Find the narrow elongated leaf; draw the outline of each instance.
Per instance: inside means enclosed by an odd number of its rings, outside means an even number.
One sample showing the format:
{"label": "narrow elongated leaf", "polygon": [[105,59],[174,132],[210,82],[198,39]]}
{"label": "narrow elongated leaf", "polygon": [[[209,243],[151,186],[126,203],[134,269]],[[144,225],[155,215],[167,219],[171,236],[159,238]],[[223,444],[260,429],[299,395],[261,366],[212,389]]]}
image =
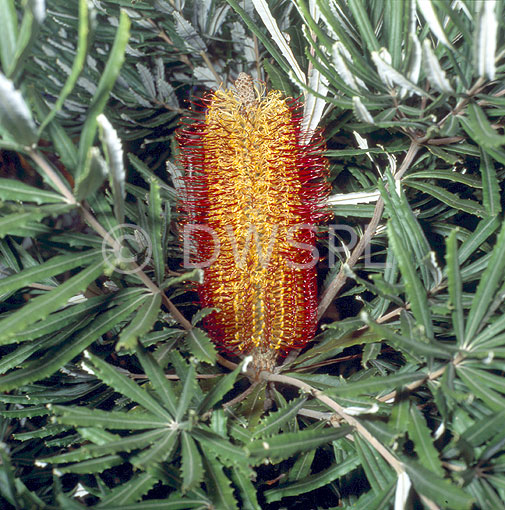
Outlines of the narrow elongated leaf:
{"label": "narrow elongated leaf", "polygon": [[120,70],[124,61],[126,45],[129,39],[130,21],[125,10],[120,11],[119,23],[113,45],[111,49],[107,63],[101,77],[89,108],[87,117],[81,132],[78,159],[81,170],[84,165],[89,149],[93,143],[96,134],[97,124],[97,117],[103,111]]}
{"label": "narrow elongated leaf", "polygon": [[103,185],[107,172],[107,166],[105,161],[102,157],[98,148],[96,147],[90,147],[82,172],[79,175],[75,184],[75,196],[78,201],[81,201],[93,194]]}
{"label": "narrow elongated leaf", "polygon": [[416,490],[420,493],[436,503],[442,508],[450,508],[454,510],[467,510],[471,508],[474,499],[462,489],[450,483],[446,480],[435,474],[430,471],[416,462],[404,459],[403,461],[406,467],[406,470]]}
{"label": "narrow elongated leaf", "polygon": [[23,385],[30,382],[43,379],[62,367],[88,347],[96,340],[112,328],[121,321],[128,317],[136,306],[135,301],[122,307],[118,307],[99,316],[92,324],[75,334],[71,340],[56,346],[50,350],[39,359],[30,362],[21,369],[13,371],[3,376],[0,380],[0,389],[6,391]]}
{"label": "narrow elongated leaf", "polygon": [[20,210],[11,214],[7,214],[0,218],[0,238],[4,237],[7,235],[18,235],[20,228],[25,226],[32,222],[37,222],[49,216],[54,216],[62,214],[74,208],[76,206],[72,204],[50,204],[52,205],[32,206],[34,207],[26,206]]}
{"label": "narrow elongated leaf", "polygon": [[36,127],[30,111],[21,93],[14,88],[14,84],[2,74],[0,72],[0,132],[11,140],[29,147],[36,142],[37,138]]}
{"label": "narrow elongated leaf", "polygon": [[493,161],[485,151],[481,150],[481,161],[480,170],[482,175],[483,195],[483,204],[489,215],[496,215],[501,212],[500,195],[500,188]]}
{"label": "narrow elongated leaf", "polygon": [[403,241],[396,231],[392,223],[388,223],[388,233],[391,243],[392,248],[398,261],[399,266],[405,281],[405,287],[407,295],[411,304],[412,311],[416,319],[424,328],[424,332],[428,338],[433,338],[433,329],[431,315],[428,303],[426,292],[417,274],[413,263],[412,258]]}
{"label": "narrow elongated leaf", "polygon": [[106,497],[105,496],[95,508],[108,508],[113,505],[125,505],[129,503],[133,503],[137,501],[151,489],[158,480],[156,477],[149,473],[140,473],[135,475],[127,482],[113,488]]}
{"label": "narrow elongated leaf", "polygon": [[69,279],[58,287],[51,291],[45,293],[30,300],[28,304],[12,313],[6,318],[0,321],[0,344],[9,343],[10,339],[17,333],[38,320],[45,318],[53,311],[64,305],[73,296],[84,290],[94,280],[103,273],[103,263],[98,263],[88,267]]}
{"label": "narrow elongated leaf", "polygon": [[156,416],[150,413],[142,412],[132,412],[106,411],[84,407],[51,405],[50,409],[57,416],[58,423],[82,427],[101,427],[109,429],[128,430],[142,430],[156,428],[161,428],[167,425],[167,421]]}
{"label": "narrow elongated leaf", "polygon": [[89,359],[93,365],[89,367],[100,379],[120,393],[141,405],[146,409],[157,416],[170,422],[171,418],[170,414],[144,389],[135,382],[119,372],[117,368],[109,364],[88,352],[84,356]]}
{"label": "narrow elongated leaf", "polygon": [[51,109],[49,113],[39,127],[39,134],[41,134],[45,128],[54,118],[61,109],[68,95],[72,92],[83,69],[85,61],[87,49],[90,42],[90,32],[89,28],[90,20],[89,5],[87,0],[79,0],[79,12],[78,39],[77,48],[70,73],[61,91],[55,104]]}
{"label": "narrow elongated leaf", "polygon": [[155,443],[163,437],[167,435],[167,429],[155,429],[149,431],[137,434],[133,434],[98,445],[84,446],[76,450],[42,459],[43,461],[51,464],[77,462],[88,459],[100,457],[106,454],[110,454],[118,452],[123,452],[128,453],[132,451],[144,448]]}
{"label": "narrow elongated leaf", "polygon": [[130,504],[118,506],[107,506],[107,510],[189,510],[195,508],[200,509],[205,507],[208,502],[204,500],[179,497],[167,499],[146,500],[135,504]]}
{"label": "narrow elongated leaf", "polygon": [[181,450],[182,460],[182,466],[181,468],[183,481],[182,490],[185,492],[200,484],[203,479],[204,472],[203,471],[202,459],[195,442],[187,432],[183,431],[181,436],[182,452]]}
{"label": "narrow elongated leaf", "polygon": [[0,0],[0,11],[2,14],[3,25],[2,36],[0,43],[0,61],[4,74],[9,69],[14,58],[16,47],[16,43],[18,32],[18,21],[15,6],[13,0]]}
{"label": "narrow elongated leaf", "polygon": [[505,419],[505,409],[497,413],[495,413],[491,416],[487,416],[480,420],[470,427],[464,432],[462,437],[467,441],[474,446],[479,446],[489,439],[493,437],[499,432],[503,431],[503,423]]}
{"label": "narrow elongated leaf", "polygon": [[160,399],[171,415],[173,417],[175,417],[177,411],[176,404],[176,398],[170,382],[166,378],[162,369],[153,356],[140,345],[138,345],[136,351],[138,357],[144,369]]}
{"label": "narrow elongated leaf", "polygon": [[465,344],[467,345],[471,343],[475,335],[482,325],[481,323],[496,292],[504,278],[505,274],[505,258],[503,255],[505,252],[505,223],[503,223],[501,231],[498,236],[488,264],[481,278],[471,306],[466,325],[465,334]]}
{"label": "narrow elongated leaf", "polygon": [[232,468],[231,476],[233,481],[235,485],[239,490],[239,494],[241,501],[240,510],[262,510],[257,500],[257,490],[249,478],[245,476],[240,470],[236,468]]}
{"label": "narrow elongated leaf", "polygon": [[149,202],[149,207],[148,211],[149,217],[149,230],[152,247],[152,256],[155,272],[157,284],[163,282],[165,258],[162,243],[162,212],[160,192],[160,188],[156,180],[151,179],[150,185]]}
{"label": "narrow elongated leaf", "polygon": [[409,438],[414,442],[414,447],[419,459],[420,463],[425,467],[443,479],[444,474],[439,457],[438,452],[434,446],[432,437],[423,417],[415,405],[411,405],[410,410],[410,419],[408,425]]}
{"label": "narrow elongated leaf", "polygon": [[118,350],[122,348],[130,349],[134,349],[140,337],[151,331],[152,328],[158,317],[161,304],[161,294],[159,293],[147,295],[138,311],[128,326],[121,332],[120,339],[116,348]]}
{"label": "narrow elongated leaf", "polygon": [[485,148],[496,149],[505,144],[505,136],[498,134],[496,130],[492,127],[486,115],[480,106],[474,103],[470,103],[467,108],[468,117],[464,116],[458,116],[458,119],[465,130],[479,145]]}
{"label": "narrow elongated leaf", "polygon": [[200,427],[193,429],[193,438],[198,440],[202,448],[211,449],[217,456],[228,464],[243,464],[247,462],[243,449],[234,445],[230,442],[217,434],[209,430],[205,430]]}
{"label": "narrow elongated leaf", "polygon": [[17,290],[29,284],[39,282],[49,277],[60,274],[76,267],[88,265],[98,262],[101,257],[101,251],[97,250],[88,250],[76,254],[56,256],[39,265],[24,269],[18,273],[0,280],[0,293],[5,293]]}
{"label": "narrow elongated leaf", "polygon": [[462,296],[462,280],[459,267],[457,245],[457,229],[453,229],[446,241],[447,251],[446,255],[447,267],[448,286],[450,301],[450,306],[452,310],[452,322],[457,340],[459,345],[462,345],[464,338],[464,314]]}
{"label": "narrow elongated leaf", "polygon": [[205,332],[198,328],[193,327],[186,335],[186,342],[190,351],[191,351],[198,360],[211,364],[215,364],[216,360],[216,355],[217,353],[215,348],[211,341]]}
{"label": "narrow elongated leaf", "polygon": [[355,437],[356,450],[367,478],[375,493],[379,493],[388,487],[394,477],[393,471],[389,466],[371,445],[363,439],[357,433],[353,436]]}
{"label": "narrow elongated leaf", "polygon": [[124,459],[119,455],[115,454],[111,454],[93,459],[83,461],[66,466],[62,466],[57,469],[63,474],[69,473],[80,474],[87,474],[100,473],[106,470],[124,463]]}
{"label": "narrow elongated leaf", "polygon": [[254,438],[263,437],[276,434],[283,425],[295,417],[300,409],[306,402],[306,397],[301,397],[294,400],[284,407],[280,407],[277,411],[270,413],[266,418],[262,420],[254,430]]}
{"label": "narrow elongated leaf", "polygon": [[205,397],[199,405],[197,411],[200,414],[209,410],[224,397],[225,394],[232,389],[237,377],[242,369],[242,364],[240,364],[234,371],[221,377],[219,381],[212,388],[206,395]]}
{"label": "narrow elongated leaf", "polygon": [[36,188],[15,179],[10,179],[0,178],[0,199],[5,200],[13,200],[23,202],[34,202],[38,204],[63,202],[64,198],[60,195],[56,193]]}
{"label": "narrow elongated leaf", "polygon": [[342,426],[337,429],[309,430],[305,430],[295,433],[286,433],[266,439],[255,440],[246,446],[246,449],[252,458],[258,461],[268,458],[278,460],[282,460],[290,457],[299,452],[310,450],[339,439],[348,434],[352,429],[347,426]]}
{"label": "narrow elongated leaf", "polygon": [[298,482],[272,489],[265,492],[265,497],[268,503],[280,500],[285,497],[290,497],[295,496],[320,488],[345,475],[360,465],[360,460],[358,456],[350,455],[342,462],[337,464],[314,475],[308,476]]}
{"label": "narrow elongated leaf", "polygon": [[163,436],[158,439],[152,446],[130,459],[130,462],[137,467],[146,467],[153,464],[153,463],[166,461],[171,455],[178,441],[179,435],[179,431],[175,429],[170,430],[166,430]]}
{"label": "narrow elongated leaf", "polygon": [[224,510],[237,510],[238,508],[229,479],[224,473],[221,465],[211,452],[205,452],[203,459],[206,475],[206,483],[208,486],[208,492],[215,507]]}
{"label": "narrow elongated leaf", "polygon": [[469,371],[465,366],[457,366],[457,374],[473,394],[487,404],[490,408],[496,412],[502,412],[505,408],[505,398],[489,386],[486,380],[481,377],[480,374],[475,371]]}

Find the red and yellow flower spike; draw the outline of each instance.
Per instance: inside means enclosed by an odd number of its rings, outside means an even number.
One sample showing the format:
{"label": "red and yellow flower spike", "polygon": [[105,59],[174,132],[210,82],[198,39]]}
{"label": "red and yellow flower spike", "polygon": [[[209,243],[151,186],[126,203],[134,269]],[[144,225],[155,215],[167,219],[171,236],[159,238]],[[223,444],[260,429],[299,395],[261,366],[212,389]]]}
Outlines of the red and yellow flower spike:
{"label": "red and yellow flower spike", "polygon": [[324,145],[320,134],[316,134],[309,143],[301,127],[300,104],[293,100],[284,99],[279,91],[264,92],[254,87],[251,76],[241,72],[233,88],[214,92],[204,99],[205,118],[179,128],[180,164],[185,170],[186,196],[182,205],[185,214],[186,234],[190,233],[196,246],[196,256],[191,261],[204,267],[204,282],[198,288],[202,306],[219,309],[206,317],[206,328],[214,341],[231,352],[252,354],[257,366],[271,368],[278,354],[301,347],[313,338],[317,321],[317,294],[315,260],[315,225],[326,217],[325,202],[329,188],[326,182],[327,163],[322,154]]}

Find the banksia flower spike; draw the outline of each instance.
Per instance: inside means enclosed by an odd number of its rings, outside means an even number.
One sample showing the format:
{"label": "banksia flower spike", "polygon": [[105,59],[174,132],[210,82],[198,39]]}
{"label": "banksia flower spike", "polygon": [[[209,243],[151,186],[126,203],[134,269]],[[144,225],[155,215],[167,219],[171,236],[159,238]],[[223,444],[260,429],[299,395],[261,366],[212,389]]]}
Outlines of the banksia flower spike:
{"label": "banksia flower spike", "polygon": [[204,99],[205,118],[179,127],[180,164],[185,170],[186,195],[183,201],[185,248],[190,237],[195,248],[190,264],[204,268],[204,282],[198,288],[201,305],[218,309],[206,318],[206,327],[213,340],[227,350],[237,353],[251,354],[257,367],[271,369],[278,355],[302,346],[312,339],[317,324],[316,248],[316,224],[324,220],[327,214],[324,203],[328,193],[326,159],[322,156],[323,142],[320,134],[310,137],[301,130],[300,105],[297,101],[283,98],[279,91],[265,92],[254,87],[251,76],[241,72],[233,88],[214,92]]}

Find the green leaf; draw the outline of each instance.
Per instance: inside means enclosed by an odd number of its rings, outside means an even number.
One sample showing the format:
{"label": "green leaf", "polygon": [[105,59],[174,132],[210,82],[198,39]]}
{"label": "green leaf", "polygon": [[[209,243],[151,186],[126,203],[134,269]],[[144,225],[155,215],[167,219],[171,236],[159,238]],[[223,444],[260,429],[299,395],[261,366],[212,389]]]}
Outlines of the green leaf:
{"label": "green leaf", "polygon": [[108,100],[111,91],[118,76],[124,61],[126,46],[129,38],[130,24],[129,18],[124,10],[120,10],[119,24],[111,51],[104,70],[101,76],[94,96],[89,107],[87,117],[81,132],[78,157],[79,163],[79,174],[82,170],[86,160],[89,149],[92,145],[95,138],[97,126],[97,118],[102,112]]}
{"label": "green leaf", "polygon": [[36,127],[30,111],[20,91],[16,90],[13,83],[0,73],[0,133],[7,137],[11,140],[29,147],[37,141]]}
{"label": "green leaf", "polygon": [[493,299],[498,288],[501,284],[505,275],[505,258],[503,255],[505,252],[505,222],[503,222],[502,227],[495,244],[488,264],[481,278],[468,315],[465,332],[465,345],[471,345],[474,338],[479,329],[481,329],[483,320]]}
{"label": "green leaf", "polygon": [[107,166],[105,161],[102,157],[98,148],[96,147],[90,147],[86,159],[82,172],[78,176],[75,183],[75,196],[78,201],[81,201],[94,194],[103,185],[107,172]]}
{"label": "green leaf", "polygon": [[30,300],[28,304],[17,310],[4,319],[0,321],[0,344],[9,343],[10,339],[17,333],[38,320],[46,318],[50,313],[66,304],[71,297],[86,289],[89,284],[103,273],[103,263],[95,263],[81,271],[53,290],[49,291]]}
{"label": "green leaf", "polygon": [[351,428],[347,426],[340,426],[338,429],[328,428],[321,430],[315,430],[307,429],[294,433],[286,433],[265,439],[256,440],[247,445],[246,448],[252,458],[258,463],[265,459],[269,458],[278,461],[289,458],[297,453],[310,450],[339,439],[350,433]]}
{"label": "green leaf", "polygon": [[487,404],[490,408],[496,412],[502,412],[505,408],[505,400],[502,395],[501,395],[489,386],[488,382],[478,371],[469,369],[468,367],[462,366],[457,366],[456,370],[459,377],[466,385],[473,394]]}
{"label": "green leaf", "polygon": [[462,174],[456,171],[436,169],[437,170],[424,170],[406,175],[402,180],[405,184],[410,185],[410,181],[420,179],[422,180],[427,179],[447,180],[454,182],[465,184],[467,186],[479,189],[483,188],[483,183],[477,178],[470,175]]}
{"label": "green leaf", "polygon": [[159,438],[156,442],[147,449],[130,459],[130,461],[134,466],[144,468],[157,462],[164,462],[170,457],[178,441],[179,435],[179,431],[175,429],[165,431],[163,436]]}
{"label": "green leaf", "polygon": [[107,510],[189,510],[195,508],[200,509],[204,508],[207,503],[205,500],[180,497],[171,497],[168,499],[154,499],[144,500],[138,503],[118,506],[107,506]]}
{"label": "green leaf", "polygon": [[225,394],[229,392],[233,387],[237,377],[241,371],[242,367],[240,363],[236,369],[220,378],[220,379],[205,396],[197,408],[197,413],[202,414],[210,409],[223,398]]}
{"label": "green leaf", "polygon": [[56,193],[36,188],[28,185],[23,182],[13,179],[0,178],[0,199],[5,200],[10,200],[22,202],[34,202],[38,204],[51,203],[55,203],[64,201],[64,197]]}
{"label": "green leaf", "polygon": [[389,466],[373,447],[358,434],[354,434],[356,450],[367,478],[374,492],[379,493],[388,487],[394,477],[392,470]]}
{"label": "green leaf", "polygon": [[265,437],[272,435],[277,434],[280,428],[285,424],[296,417],[297,413],[307,400],[306,396],[295,399],[287,405],[283,407],[279,407],[278,411],[272,412],[257,425],[254,430],[254,438]]}
{"label": "green leaf", "polygon": [[467,429],[463,433],[462,437],[473,446],[477,446],[481,445],[488,440],[493,437],[498,433],[503,431],[503,423],[505,419],[505,410],[486,416]]}
{"label": "green leaf", "polygon": [[412,259],[412,255],[407,248],[391,222],[388,222],[388,234],[392,248],[398,261],[400,269],[405,281],[405,287],[407,295],[411,304],[412,312],[419,324],[424,327],[424,332],[428,338],[433,338],[433,329],[431,315],[428,303],[426,291],[423,286],[418,276]]}
{"label": "green leaf", "polygon": [[68,341],[60,344],[51,349],[40,358],[32,361],[27,364],[21,369],[9,373],[0,378],[0,390],[7,391],[33,381],[44,379],[66,364],[104,334],[131,314],[137,303],[133,302],[106,312],[101,315],[89,326],[78,332]]}
{"label": "green leaf", "polygon": [[149,231],[152,247],[152,256],[155,272],[156,282],[160,283],[163,281],[165,260],[164,251],[162,245],[162,211],[160,193],[160,188],[156,180],[151,179],[150,183],[149,204],[148,215],[149,213]]}
{"label": "green leaf", "polygon": [[71,70],[55,104],[41,124],[38,131],[40,135],[48,124],[53,120],[56,115],[61,109],[68,95],[72,92],[83,69],[86,57],[87,49],[90,43],[90,19],[93,12],[89,13],[88,0],[79,0],[79,12],[78,41],[77,48]]}
{"label": "green leaf", "polygon": [[391,390],[424,379],[425,375],[418,372],[413,373],[391,374],[383,377],[379,376],[374,376],[363,378],[355,382],[348,382],[336,388],[324,391],[327,395],[340,396],[363,394],[369,394],[373,395],[385,390]]}
{"label": "green leaf", "polygon": [[69,473],[78,474],[89,474],[100,473],[106,470],[124,463],[124,459],[119,455],[115,454],[111,454],[93,459],[82,461],[77,463],[59,467],[58,470],[63,474]]}
{"label": "green leaf", "polygon": [[52,205],[32,206],[28,206],[20,207],[18,211],[11,214],[7,214],[0,218],[0,238],[4,237],[7,235],[17,235],[20,228],[31,222],[37,222],[49,216],[56,216],[67,212],[75,208],[75,204],[50,204]]}
{"label": "green leaf", "polygon": [[101,113],[98,115],[96,120],[99,128],[99,135],[102,145],[103,151],[106,156],[107,165],[109,169],[109,180],[114,203],[114,211],[116,219],[120,224],[124,223],[124,203],[126,195],[125,186],[125,172],[123,160],[123,151],[121,142],[115,130],[105,115]]}
{"label": "green leaf", "polygon": [[134,450],[138,450],[154,444],[167,434],[167,429],[155,429],[143,433],[133,434],[117,439],[109,441],[105,444],[100,444],[88,446],[83,446],[77,449],[58,455],[41,459],[45,462],[53,464],[62,463],[78,462],[87,459],[100,457],[106,454],[110,454],[118,452],[124,452],[128,453]]}
{"label": "green leaf", "polygon": [[134,349],[137,344],[139,338],[150,332],[155,322],[157,321],[161,304],[161,293],[148,294],[145,298],[141,306],[128,326],[121,332],[119,341],[116,346],[116,350],[119,350],[123,348],[130,349]]}
{"label": "green leaf", "polygon": [[369,52],[375,51],[379,51],[380,45],[376,37],[368,15],[369,12],[366,5],[361,2],[350,2],[348,6],[353,15],[357,28],[367,47]]}
{"label": "green leaf", "polygon": [[304,479],[288,485],[281,486],[277,488],[269,490],[265,492],[265,498],[268,503],[278,501],[285,497],[292,497],[312,491],[324,486],[345,475],[359,466],[360,460],[358,456],[353,455],[349,455],[344,461],[335,465],[316,474],[304,477]]}
{"label": "green leaf", "polygon": [[473,498],[462,489],[450,483],[444,479],[430,471],[416,462],[409,460],[403,459],[403,463],[415,489],[420,493],[436,503],[442,508],[449,508],[452,510],[468,510],[472,507]]}
{"label": "green leaf", "polygon": [[17,14],[13,0],[0,0],[0,12],[2,12],[2,37],[0,41],[0,61],[4,74],[6,74],[13,61],[16,49],[16,42],[18,34],[18,25]]}
{"label": "green leaf", "polygon": [[213,344],[205,332],[198,328],[195,327],[187,332],[186,341],[188,348],[195,357],[199,360],[213,365],[216,363],[216,357],[217,353]]}
{"label": "green leaf", "polygon": [[100,502],[95,508],[109,508],[114,505],[124,505],[135,502],[141,499],[158,481],[156,477],[149,473],[139,473],[130,478],[127,482],[113,488]]}
{"label": "green leaf", "polygon": [[187,411],[191,402],[197,391],[198,387],[196,379],[195,371],[195,367],[193,363],[190,363],[189,368],[187,372],[183,381],[183,387],[182,392],[180,396],[175,417],[175,422],[180,422],[183,417]]}
{"label": "green leaf", "polygon": [[106,411],[98,409],[94,409],[83,406],[79,407],[73,406],[61,406],[49,404],[49,408],[57,417],[58,424],[72,425],[78,427],[98,427],[116,430],[141,430],[157,428],[161,428],[167,426],[167,420],[150,413],[136,411],[134,412]]}
{"label": "green leaf", "polygon": [[482,175],[483,195],[483,205],[489,215],[493,216],[499,214],[501,211],[500,196],[500,188],[493,161],[485,151],[481,149],[481,159],[480,170]]}
{"label": "green leaf", "polygon": [[463,127],[470,137],[472,137],[479,146],[486,148],[497,148],[505,144],[505,136],[499,135],[489,122],[487,117],[483,110],[476,103],[470,102],[467,108],[467,112],[468,116],[459,116],[457,117]]}
{"label": "green leaf", "polygon": [[171,415],[171,416],[175,417],[177,411],[176,404],[176,398],[170,382],[166,378],[161,366],[157,362],[154,357],[139,344],[136,349],[136,353],[143,368],[144,369],[160,399]]}
{"label": "green leaf", "polygon": [[205,430],[201,426],[197,428],[195,427],[192,431],[193,438],[199,441],[202,449],[208,449],[214,452],[224,463],[232,465],[243,464],[247,464],[247,459],[242,448],[234,445],[229,441],[223,438],[219,435],[209,430]]}
{"label": "green leaf", "polygon": [[257,500],[257,490],[249,478],[245,476],[238,468],[232,468],[231,477],[234,484],[239,490],[239,494],[241,501],[240,510],[261,510]]}
{"label": "green leaf", "polygon": [[95,375],[118,392],[141,405],[146,409],[157,416],[170,422],[172,419],[169,413],[144,389],[135,382],[119,372],[117,368],[107,363],[96,356],[86,351],[85,357],[90,360],[93,365],[88,367]]}
{"label": "green leaf", "polygon": [[0,293],[6,293],[20,289],[30,284],[40,282],[45,279],[62,273],[80,266],[91,265],[99,261],[101,257],[101,251],[95,250],[87,250],[80,253],[76,253],[69,255],[63,255],[54,257],[38,265],[24,269],[17,273],[0,280]]}
{"label": "green leaf", "polygon": [[450,302],[449,306],[452,311],[452,322],[455,334],[458,341],[458,345],[462,345],[464,338],[464,313],[462,297],[462,280],[459,266],[457,244],[457,238],[458,228],[452,230],[446,240],[446,245],[447,249],[446,254],[447,269],[448,287]]}
{"label": "green leaf", "polygon": [[181,442],[182,446],[181,453],[182,458],[181,465],[181,469],[183,481],[182,489],[183,493],[200,484],[203,480],[204,471],[203,470],[202,459],[195,442],[187,432],[183,431],[181,437]]}
{"label": "green leaf", "polygon": [[433,440],[430,431],[426,425],[424,418],[415,405],[411,405],[410,410],[410,419],[408,423],[408,431],[410,439],[414,442],[414,447],[419,459],[420,463],[425,467],[443,479],[444,474],[439,457],[439,453],[433,444]]}
{"label": "green leaf", "polygon": [[463,199],[441,187],[431,184],[410,180],[405,183],[411,187],[428,194],[446,204],[452,208],[460,210],[479,217],[485,217],[485,210],[479,203],[473,200]]}
{"label": "green leaf", "polygon": [[237,510],[238,508],[233,492],[230,481],[223,471],[222,466],[211,452],[206,452],[204,448],[204,455],[203,459],[206,475],[205,480],[207,487],[208,494],[209,494],[215,507],[224,510]]}

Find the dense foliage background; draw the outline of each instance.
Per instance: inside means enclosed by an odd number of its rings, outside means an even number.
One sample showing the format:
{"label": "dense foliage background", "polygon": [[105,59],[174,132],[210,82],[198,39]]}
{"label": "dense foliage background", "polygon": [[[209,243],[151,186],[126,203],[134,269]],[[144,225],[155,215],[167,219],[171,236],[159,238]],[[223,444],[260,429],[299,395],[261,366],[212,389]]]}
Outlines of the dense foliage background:
{"label": "dense foliage background", "polygon": [[[505,39],[502,1],[368,0],[138,0],[0,0],[0,272],[0,507],[8,509],[261,509],[505,509],[505,262],[504,189]],[[219,355],[199,323],[208,311],[197,308],[192,283],[202,278],[199,269],[184,273],[177,224],[177,198],[183,191],[175,163],[174,129],[195,96],[234,80],[241,70],[305,102],[304,121],[307,128],[324,127],[331,167],[333,224],[320,239],[320,333],[302,352],[289,356],[274,374],[264,373],[251,382],[241,360]]]}

